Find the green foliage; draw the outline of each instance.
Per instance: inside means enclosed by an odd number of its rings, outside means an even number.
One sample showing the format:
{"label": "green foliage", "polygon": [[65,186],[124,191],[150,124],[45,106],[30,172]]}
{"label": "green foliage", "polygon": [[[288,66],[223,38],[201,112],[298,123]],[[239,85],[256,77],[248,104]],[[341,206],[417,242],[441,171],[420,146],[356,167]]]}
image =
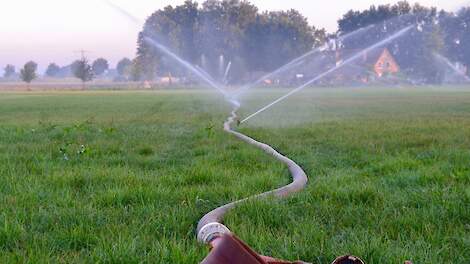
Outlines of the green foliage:
{"label": "green foliage", "polygon": [[56,64],[54,63],[50,63],[52,64],[49,64],[46,70],[46,75],[50,77],[54,77],[59,73],[61,68]]}
{"label": "green foliage", "polygon": [[92,65],[92,68],[94,75],[98,76],[104,74],[109,68],[109,64],[107,60],[103,58],[99,58],[95,60]]}
{"label": "green foliage", "polygon": [[89,63],[87,58],[83,57],[83,58],[74,62],[72,68],[74,76],[82,81],[83,86],[85,82],[91,81],[94,77],[94,75],[92,67]]}
{"label": "green foliage", "polygon": [[468,8],[463,8],[455,14],[451,13],[441,12],[440,17],[442,27],[445,33],[446,54],[453,60],[461,62],[468,67],[470,64],[470,51],[468,48],[468,43],[470,43],[470,8],[466,7]]}
{"label": "green foliage", "polygon": [[33,80],[37,77],[36,73],[38,65],[35,62],[31,61],[24,65],[23,69],[21,69],[20,76],[23,81],[29,84]]}
{"label": "green foliage", "polygon": [[419,79],[423,82],[439,84],[443,81],[445,69],[436,61],[434,54],[444,54],[448,40],[448,35],[453,29],[448,28],[449,23],[447,17],[452,14],[443,11],[438,13],[436,8],[429,8],[416,4],[412,7],[406,0],[393,5],[388,5],[371,6],[369,9],[361,11],[348,11],[338,22],[340,34],[349,33],[364,27],[371,25],[379,25],[383,22],[384,27],[382,31],[375,34],[369,34],[356,38],[352,38],[345,40],[342,44],[344,49],[362,49],[378,41],[391,33],[404,28],[409,25],[417,26],[417,30],[412,33],[389,44],[387,48],[394,53],[394,56],[400,66],[402,71],[415,79]]}
{"label": "green foliage", "polygon": [[338,20],[338,32],[342,34],[352,32],[361,28],[376,24],[390,19],[402,16],[404,17],[412,15],[419,19],[414,21],[415,22],[427,17],[437,17],[437,8],[428,8],[417,3],[412,6],[406,1],[400,1],[393,5],[387,4],[377,6],[373,5],[368,9],[361,11],[357,11],[351,10],[344,14],[342,18]]}
{"label": "green foliage", "polygon": [[7,64],[4,69],[4,73],[3,77],[5,78],[9,78],[13,76],[15,74],[16,70],[15,71],[15,66],[10,64]]}
{"label": "green foliage", "polygon": [[246,40],[244,44],[247,55],[245,59],[251,71],[273,71],[291,60],[300,56],[311,50],[314,47],[324,44],[326,32],[323,30],[317,30],[313,27],[309,26],[307,19],[301,15],[298,11],[292,10],[285,12],[274,12],[264,13],[258,16],[256,20],[249,24],[246,30]]}
{"label": "green foliage", "polygon": [[240,81],[241,77],[246,77],[247,71],[267,71],[277,67],[323,43],[325,38],[325,30],[317,30],[309,25],[306,18],[296,11],[259,13],[257,8],[248,2],[235,0],[231,1],[206,1],[200,6],[195,2],[187,1],[182,5],[174,7],[170,6],[155,12],[146,22],[143,31],[139,34],[137,57],[138,63],[141,67],[142,73],[147,80],[154,77],[155,73],[166,74],[171,71],[175,75],[182,75],[186,74],[185,70],[178,67],[172,59],[168,58],[144,39],[149,37],[168,47],[175,53],[191,63],[197,65],[204,65],[205,69],[213,76],[220,76],[218,65],[220,55],[227,61],[231,61],[234,68],[239,70],[237,78],[232,78],[232,81]]}
{"label": "green foliage", "polygon": [[118,63],[116,67],[118,74],[122,77],[129,78],[130,68],[132,66],[132,62],[131,60],[127,58],[122,58]]}
{"label": "green foliage", "polygon": [[[261,151],[241,142],[222,131],[221,125],[229,110],[213,92],[202,90],[143,92],[86,92],[6,93],[0,97],[0,263],[199,263],[209,250],[197,244],[194,232],[198,220],[207,212],[219,205],[278,187],[290,181],[287,169]],[[279,118],[261,117],[242,128],[245,133],[270,144],[300,163],[310,177],[310,183],[305,191],[283,201],[259,201],[246,204],[232,211],[225,222],[235,233],[261,253],[291,260],[301,259],[315,263],[329,263],[340,254],[358,254],[368,263],[403,263],[407,258],[416,263],[466,263],[469,258],[470,151],[470,93],[463,88],[438,90],[434,87],[387,89],[374,88],[368,89],[310,89],[282,105]],[[274,127],[292,113],[291,118],[306,111],[314,115],[293,126]],[[251,102],[258,105],[267,97],[276,98],[286,90],[281,89],[253,95]],[[255,127],[263,121],[270,121],[271,127]],[[70,157],[66,161],[61,149]]]}

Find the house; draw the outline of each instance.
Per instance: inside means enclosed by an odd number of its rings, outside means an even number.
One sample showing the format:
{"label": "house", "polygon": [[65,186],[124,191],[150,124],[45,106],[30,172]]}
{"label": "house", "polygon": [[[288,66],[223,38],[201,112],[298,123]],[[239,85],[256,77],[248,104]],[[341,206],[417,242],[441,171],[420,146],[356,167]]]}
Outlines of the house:
{"label": "house", "polygon": [[365,73],[365,72],[374,73],[377,77],[381,77],[388,74],[394,74],[400,72],[400,67],[394,57],[387,48],[381,49],[375,49],[371,51],[349,50],[336,50],[336,65],[342,64],[344,60],[347,60],[359,54],[362,56],[352,61],[347,65],[342,66],[346,69],[342,72],[361,75]]}
{"label": "house", "polygon": [[[356,85],[378,81],[382,82],[399,81],[399,79],[394,77],[390,78],[384,78],[400,72],[400,67],[397,61],[391,52],[386,48],[379,48],[366,51],[353,49],[342,49],[330,49],[315,53],[309,59],[302,62],[281,74],[276,75],[282,85],[302,85],[306,80],[319,79],[314,83],[322,85]],[[271,80],[265,80],[267,84],[272,84]]]}
{"label": "house", "polygon": [[400,67],[397,62],[393,56],[389,51],[387,48],[384,48],[380,54],[377,59],[372,60],[372,62],[376,61],[373,65],[373,69],[375,73],[376,73],[378,77],[382,77],[385,74],[394,74],[399,72],[400,71]]}
{"label": "house", "polygon": [[387,48],[383,48],[366,51],[362,50],[340,49],[333,51],[333,60],[335,61],[334,66],[327,66],[330,68],[335,66],[338,68],[329,77],[327,82],[339,84],[343,84],[348,83],[352,84],[357,83],[368,83],[375,80],[379,80],[383,77],[395,74],[400,72],[400,67],[397,61],[392,54]]}

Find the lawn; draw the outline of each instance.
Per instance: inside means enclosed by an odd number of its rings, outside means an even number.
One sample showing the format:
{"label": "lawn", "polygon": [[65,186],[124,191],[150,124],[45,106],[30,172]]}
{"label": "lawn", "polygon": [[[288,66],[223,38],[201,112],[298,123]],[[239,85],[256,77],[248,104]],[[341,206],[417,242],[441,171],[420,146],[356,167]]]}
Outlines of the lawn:
{"label": "lawn", "polygon": [[[196,223],[204,214],[219,205],[278,187],[290,181],[288,171],[270,157],[224,133],[220,128],[230,109],[220,97],[206,90],[143,92],[13,92],[0,94],[0,263],[198,263],[207,253],[207,248],[198,244],[195,238]],[[255,118],[239,129],[245,133],[269,144],[298,162],[310,177],[309,188],[289,199],[251,202],[231,212],[225,222],[235,233],[261,253],[291,260],[300,259],[317,263],[330,263],[337,255],[352,254],[360,256],[368,263],[401,263],[408,258],[418,263],[470,263],[470,89],[422,87],[393,89],[325,89],[305,91]],[[286,91],[276,90],[268,92],[260,90],[245,98],[241,111],[244,116]]]}

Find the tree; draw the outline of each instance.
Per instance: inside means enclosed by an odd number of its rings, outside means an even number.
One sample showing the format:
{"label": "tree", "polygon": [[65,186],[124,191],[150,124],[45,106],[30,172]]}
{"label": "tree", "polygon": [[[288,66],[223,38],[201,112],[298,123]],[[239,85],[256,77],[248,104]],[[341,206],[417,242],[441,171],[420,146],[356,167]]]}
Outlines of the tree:
{"label": "tree", "polygon": [[396,17],[415,13],[425,12],[429,11],[429,9],[418,4],[416,4],[412,7],[407,1],[400,1],[393,5],[381,5],[377,6],[373,5],[367,10],[359,11],[349,10],[338,22],[338,32],[342,34],[348,33],[368,26],[373,25],[386,20]]}
{"label": "tree", "polygon": [[467,68],[470,68],[470,49],[468,48],[470,43],[470,7],[460,9],[456,14],[452,13],[447,13],[442,11],[439,15],[440,23],[445,33],[445,45],[446,53],[451,60],[460,62],[467,66]]}
{"label": "tree", "polygon": [[15,66],[14,66],[10,64],[9,64],[5,66],[4,71],[4,78],[8,78],[12,77],[15,73],[16,71]]}
{"label": "tree", "polygon": [[89,63],[87,59],[88,58],[83,57],[82,59],[78,60],[73,63],[72,71],[73,69],[74,76],[82,81],[82,89],[85,89],[85,83],[92,80],[94,77],[92,67]]}
{"label": "tree", "polygon": [[36,73],[38,65],[35,62],[31,61],[24,65],[23,69],[21,69],[20,74],[22,80],[27,83],[28,89],[29,91],[30,89],[30,85],[31,81],[35,79],[37,77]]}
{"label": "tree", "polygon": [[106,72],[109,68],[109,65],[107,60],[103,58],[99,58],[95,60],[92,65],[93,73],[97,76],[101,75]]}
{"label": "tree", "polygon": [[[188,71],[179,66],[175,61],[150,42],[149,38],[167,47],[174,53],[189,62],[200,66],[212,76],[223,78],[225,64],[232,61],[232,68],[236,68],[241,73],[241,69],[255,71],[264,71],[274,69],[317,46],[325,41],[325,31],[316,29],[308,24],[307,19],[295,10],[284,12],[259,13],[258,8],[247,1],[237,0],[208,0],[199,5],[195,2],[188,0],[184,4],[176,7],[169,6],[155,12],[148,18],[138,39],[137,59],[143,78],[150,79],[156,74],[166,74],[171,71],[175,75],[187,75]],[[232,78],[240,80],[242,73],[239,78]]]}
{"label": "tree", "polygon": [[141,67],[142,69],[142,67],[137,59],[132,60],[132,64],[128,66],[126,71],[129,76],[130,80],[135,81],[133,82],[140,81],[142,78],[141,74],[142,72]]}
{"label": "tree", "polygon": [[126,80],[129,78],[130,72],[130,68],[133,64],[133,62],[128,58],[122,58],[118,63],[116,67],[119,76],[125,78]]}
{"label": "tree", "polygon": [[[355,34],[340,41],[339,48],[350,51],[357,50],[362,50],[384,39],[391,34],[413,24],[414,28],[409,33],[383,46],[390,50],[400,66],[402,72],[407,73],[408,77],[417,80],[432,83],[438,83],[442,81],[443,77],[442,68],[436,63],[434,54],[443,52],[445,47],[444,43],[445,39],[448,34],[442,28],[439,22],[442,14],[438,13],[436,8],[429,8],[416,4],[412,6],[406,0],[393,5],[387,5],[371,6],[368,10],[359,11],[349,10],[338,22],[339,28],[338,35],[344,35],[355,31],[359,34]],[[356,31],[370,25],[374,25],[362,31]]]}
{"label": "tree", "polygon": [[61,68],[56,64],[54,63],[50,63],[52,64],[49,64],[47,68],[45,73],[46,73],[47,76],[52,77],[56,77],[56,75],[60,72]]}
{"label": "tree", "polygon": [[291,60],[304,54],[313,48],[323,44],[326,38],[326,34],[325,30],[319,30],[309,25],[306,18],[301,15],[298,11],[292,10],[286,12],[282,11],[265,13],[261,14],[255,22],[249,25],[246,35],[245,50],[248,53],[244,56],[248,66],[251,71],[271,71],[285,64]]}

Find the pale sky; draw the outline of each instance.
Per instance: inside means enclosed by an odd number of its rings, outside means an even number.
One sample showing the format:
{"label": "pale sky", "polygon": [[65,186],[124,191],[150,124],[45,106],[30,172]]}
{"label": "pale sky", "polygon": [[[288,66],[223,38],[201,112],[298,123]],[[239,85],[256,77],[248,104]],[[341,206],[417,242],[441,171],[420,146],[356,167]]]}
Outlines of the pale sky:
{"label": "pale sky", "polygon": [[[74,51],[83,49],[91,52],[87,54],[90,59],[101,57],[108,59],[113,67],[118,60],[124,57],[133,58],[135,53],[137,34],[141,28],[133,23],[102,0],[0,0],[3,2],[0,8],[0,75],[6,64],[13,64],[18,68],[28,61],[33,60],[39,64],[41,73],[51,61],[63,66],[70,63],[80,55]],[[284,10],[293,8],[298,10],[308,18],[310,23],[320,28],[325,28],[331,32],[336,30],[336,21],[346,12],[351,9],[360,10],[367,8],[371,5],[394,3],[399,0],[249,0],[261,10]],[[181,4],[185,0],[110,0],[135,16],[143,20],[156,10],[170,4],[175,5]],[[436,6],[447,10],[454,11],[468,2],[468,0],[418,0],[417,2],[427,6]]]}

